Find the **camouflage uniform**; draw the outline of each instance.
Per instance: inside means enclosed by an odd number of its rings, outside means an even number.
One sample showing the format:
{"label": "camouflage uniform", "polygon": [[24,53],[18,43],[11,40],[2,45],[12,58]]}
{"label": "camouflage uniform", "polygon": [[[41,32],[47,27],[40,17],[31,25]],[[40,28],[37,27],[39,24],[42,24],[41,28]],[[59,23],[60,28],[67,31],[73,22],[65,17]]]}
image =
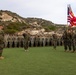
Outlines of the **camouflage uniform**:
{"label": "camouflage uniform", "polygon": [[76,43],[76,34],[73,30],[72,35],[72,43],[73,53],[76,49],[75,45]]}
{"label": "camouflage uniform", "polygon": [[73,38],[71,30],[68,30],[67,37],[67,41],[69,49],[70,52],[72,48],[72,36]]}
{"label": "camouflage uniform", "polygon": [[55,33],[52,35],[53,39],[53,45],[54,49],[56,49],[57,43],[57,35]]}
{"label": "camouflage uniform", "polygon": [[0,32],[0,59],[4,58],[2,56],[2,54],[4,46],[4,33],[1,29]]}
{"label": "camouflage uniform", "polygon": [[25,51],[28,50],[29,44],[29,40],[30,38],[28,34],[26,33],[23,34],[24,40],[24,47]]}
{"label": "camouflage uniform", "polygon": [[37,34],[35,37],[35,45],[37,48],[39,40],[39,36]]}
{"label": "camouflage uniform", "polygon": [[68,45],[68,40],[67,35],[67,31],[64,31],[63,36],[62,34],[62,38],[64,46],[65,51],[67,51]]}

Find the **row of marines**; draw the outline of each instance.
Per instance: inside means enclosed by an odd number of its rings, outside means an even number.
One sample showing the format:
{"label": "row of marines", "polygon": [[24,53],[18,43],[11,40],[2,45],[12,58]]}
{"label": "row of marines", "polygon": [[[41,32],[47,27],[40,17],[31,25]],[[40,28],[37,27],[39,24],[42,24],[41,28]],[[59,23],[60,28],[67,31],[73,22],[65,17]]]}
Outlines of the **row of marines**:
{"label": "row of marines", "polygon": [[[52,46],[53,44],[54,39],[53,36],[44,36],[32,35],[30,36],[29,34],[29,45],[30,47],[34,47],[47,46]],[[5,35],[5,47],[23,47],[24,41],[24,37],[21,35]],[[57,44],[58,46],[62,45],[62,43],[61,36],[56,36]]]}
{"label": "row of marines", "polygon": [[[53,34],[50,39],[47,39],[47,42],[50,43],[50,41],[49,40],[53,40],[51,42],[53,46],[54,46],[55,50],[57,45],[57,41],[60,39],[61,43],[63,42],[64,45],[64,48],[66,52],[68,49],[69,51],[75,52],[76,48],[75,46],[76,45],[76,34],[74,30],[70,29],[64,31],[63,35],[58,39],[58,37],[57,34]],[[2,57],[3,48],[6,46],[6,43],[7,43],[7,39],[3,39],[5,36],[4,36],[2,31],[0,31],[0,57],[2,59],[4,58]],[[23,37],[23,46],[26,51],[28,48],[29,47],[29,41],[33,40],[30,38],[30,36],[28,32],[27,33],[25,33],[22,36]],[[38,45],[38,39],[39,39],[39,36],[38,35],[36,40],[36,36],[34,40],[35,40],[35,44]],[[45,41],[43,41],[43,43],[45,47]],[[21,40],[18,38],[19,41],[18,42]],[[12,40],[15,40],[14,38]],[[8,39],[8,42],[10,39]],[[33,41],[31,43],[33,43]],[[49,38],[49,37],[48,37]],[[43,39],[44,40],[44,39]],[[42,42],[42,41],[41,41]],[[21,42],[20,43],[21,43]]]}
{"label": "row of marines", "polygon": [[[30,36],[28,32],[27,32],[22,35],[8,35],[4,34],[3,30],[0,30],[0,59],[3,59],[5,57],[2,57],[2,53],[4,48],[7,47],[8,42],[11,47],[13,46],[11,46],[12,44],[17,45],[17,44],[20,45],[18,44],[22,45],[23,44],[24,49],[27,50],[29,46],[29,42],[31,42],[31,46],[33,46],[35,42],[35,47],[36,46],[38,46],[38,43],[41,47],[43,43],[43,46],[49,46],[51,45],[49,44],[53,45],[53,41],[54,41],[56,40],[51,39],[53,38],[52,35],[50,39],[50,37],[46,36],[48,37],[38,36]],[[57,40],[57,37],[56,38]],[[54,43],[55,43],[56,42],[54,42]],[[47,42],[47,45],[46,44]],[[55,45],[56,47],[56,44]]]}

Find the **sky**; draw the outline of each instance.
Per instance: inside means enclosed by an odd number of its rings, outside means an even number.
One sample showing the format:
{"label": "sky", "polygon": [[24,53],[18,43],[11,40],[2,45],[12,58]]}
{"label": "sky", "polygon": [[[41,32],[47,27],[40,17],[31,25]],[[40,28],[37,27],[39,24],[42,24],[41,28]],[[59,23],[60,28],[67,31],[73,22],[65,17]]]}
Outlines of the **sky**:
{"label": "sky", "polygon": [[16,13],[22,17],[27,18],[27,17],[34,18],[41,18],[46,20],[51,21],[54,23],[59,24],[67,24],[67,5],[70,4],[73,12],[76,16],[76,0],[0,0],[0,10],[6,10]]}

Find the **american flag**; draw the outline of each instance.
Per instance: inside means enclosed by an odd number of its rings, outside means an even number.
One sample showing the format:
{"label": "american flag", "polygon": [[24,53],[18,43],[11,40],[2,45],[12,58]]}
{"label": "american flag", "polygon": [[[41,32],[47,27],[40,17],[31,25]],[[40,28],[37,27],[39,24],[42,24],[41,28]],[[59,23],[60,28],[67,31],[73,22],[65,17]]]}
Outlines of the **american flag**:
{"label": "american flag", "polygon": [[67,22],[71,22],[71,19],[75,17],[73,13],[70,5],[68,5],[67,8]]}
{"label": "american flag", "polygon": [[68,5],[67,8],[67,24],[68,22],[70,26],[76,26],[76,18],[73,13],[70,5]]}

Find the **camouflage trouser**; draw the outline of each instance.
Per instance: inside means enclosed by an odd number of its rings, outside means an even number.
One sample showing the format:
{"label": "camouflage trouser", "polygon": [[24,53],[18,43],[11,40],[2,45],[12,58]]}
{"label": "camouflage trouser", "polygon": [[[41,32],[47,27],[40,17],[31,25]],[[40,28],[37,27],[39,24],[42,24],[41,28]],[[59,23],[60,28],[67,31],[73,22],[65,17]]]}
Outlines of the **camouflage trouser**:
{"label": "camouflage trouser", "polygon": [[68,45],[67,40],[64,40],[64,46],[65,52],[68,48]]}
{"label": "camouflage trouser", "polygon": [[72,49],[72,41],[71,40],[67,40],[67,44],[70,52]]}
{"label": "camouflage trouser", "polygon": [[3,48],[4,48],[4,44],[0,44],[0,56],[2,56]]}
{"label": "camouflage trouser", "polygon": [[29,44],[28,40],[27,42],[24,42],[24,49],[27,50],[29,45]]}
{"label": "camouflage trouser", "polygon": [[53,44],[54,49],[56,49],[57,43],[56,39],[55,41],[54,39]]}
{"label": "camouflage trouser", "polygon": [[68,39],[64,40],[64,47],[65,51],[69,49],[70,52],[72,49],[72,44],[71,40],[66,40]]}
{"label": "camouflage trouser", "polygon": [[2,55],[3,50],[0,50],[0,58]]}
{"label": "camouflage trouser", "polygon": [[72,48],[74,52],[76,49],[75,44],[75,40],[73,40],[71,44],[72,44]]}
{"label": "camouflage trouser", "polygon": [[38,41],[35,41],[35,45],[37,48],[38,45]]}
{"label": "camouflage trouser", "polygon": [[4,46],[4,44],[0,44],[0,50],[3,50]]}

